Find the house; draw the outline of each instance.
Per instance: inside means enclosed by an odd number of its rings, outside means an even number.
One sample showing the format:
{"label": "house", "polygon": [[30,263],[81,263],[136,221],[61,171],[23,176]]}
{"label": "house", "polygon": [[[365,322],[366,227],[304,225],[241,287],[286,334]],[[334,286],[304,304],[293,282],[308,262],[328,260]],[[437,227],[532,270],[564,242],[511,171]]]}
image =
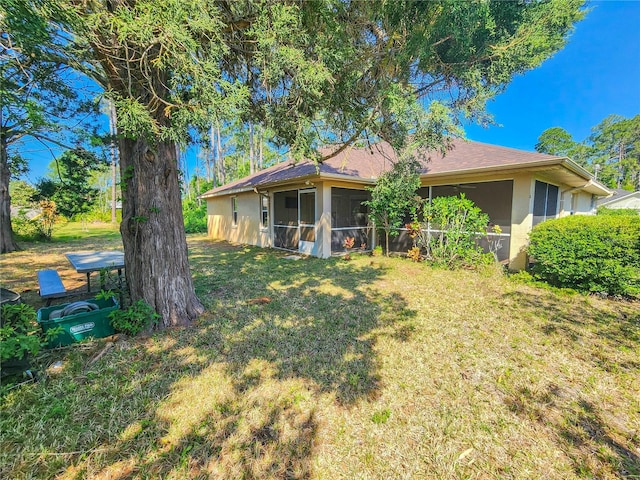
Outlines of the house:
{"label": "house", "polygon": [[[362,148],[348,148],[317,166],[313,161],[285,162],[200,195],[207,201],[208,233],[213,238],[265,247],[279,248],[325,258],[343,252],[344,237],[356,237],[356,247],[371,248],[376,244],[376,236],[363,202],[370,198],[367,188],[375,185],[376,179],[398,159],[389,144],[380,143]],[[424,198],[454,195],[462,192],[488,214],[491,222],[501,227],[502,247],[498,253],[499,258],[515,270],[524,268],[526,261],[525,247],[531,227],[546,219],[577,213],[593,213],[597,198],[612,193],[585,170],[570,159],[457,139],[444,157],[438,152],[420,152],[419,158],[422,165],[420,195]],[[391,246],[395,251],[406,251],[410,239],[402,231]]]}
{"label": "house", "polygon": [[598,200],[597,203],[597,207],[603,207],[613,209],[632,209],[637,210],[640,214],[640,191],[631,192],[631,191],[620,189],[615,189],[612,196]]}

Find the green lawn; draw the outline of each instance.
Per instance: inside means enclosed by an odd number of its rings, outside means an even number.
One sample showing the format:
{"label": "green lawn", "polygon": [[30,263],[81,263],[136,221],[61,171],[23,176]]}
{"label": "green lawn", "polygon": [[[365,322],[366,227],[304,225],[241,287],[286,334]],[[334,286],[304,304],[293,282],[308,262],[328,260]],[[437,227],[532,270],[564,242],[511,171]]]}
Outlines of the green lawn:
{"label": "green lawn", "polygon": [[[90,362],[106,346],[104,339],[45,354],[36,359],[43,369],[41,381],[9,390],[4,386],[0,409],[0,478],[319,478],[324,479],[381,478],[637,478],[640,474],[640,304],[560,292],[521,283],[492,270],[447,272],[401,259],[353,255],[353,261],[316,259],[286,260],[282,252],[232,245],[189,236],[190,255],[197,292],[207,310],[194,327],[160,332],[146,338],[120,339],[96,362]],[[2,285],[23,292],[26,300],[36,304],[34,267],[65,268],[64,282],[84,280],[69,268],[62,253],[81,248],[119,248],[119,237],[110,235],[63,243],[27,245],[29,250],[1,256]],[[64,363],[61,373],[47,368],[58,359]]]}

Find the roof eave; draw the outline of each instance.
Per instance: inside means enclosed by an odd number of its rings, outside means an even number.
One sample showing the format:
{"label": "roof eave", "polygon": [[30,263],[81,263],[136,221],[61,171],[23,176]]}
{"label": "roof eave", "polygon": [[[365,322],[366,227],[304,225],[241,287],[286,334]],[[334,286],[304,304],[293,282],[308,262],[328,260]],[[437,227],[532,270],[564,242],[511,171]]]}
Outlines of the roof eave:
{"label": "roof eave", "polygon": [[599,196],[609,196],[613,193],[599,182],[597,182],[589,172],[568,158],[566,157],[552,157],[552,158],[531,162],[525,164],[519,163],[495,166],[487,166],[461,170],[451,170],[442,172],[432,173],[428,172],[421,174],[421,179],[433,179],[443,177],[449,177],[453,175],[470,175],[481,174],[490,172],[523,171],[556,165],[563,166],[573,173],[586,181],[585,185],[581,186],[580,189]]}
{"label": "roof eave", "polygon": [[309,180],[321,181],[322,180],[333,180],[370,185],[374,185],[378,178],[366,178],[344,174],[322,173],[319,174],[312,174],[279,181],[260,183],[253,185],[227,189],[217,192],[201,194],[198,198],[205,199],[250,192],[256,189],[264,190],[296,184]]}
{"label": "roof eave", "polygon": [[562,165],[576,174],[588,181],[586,185],[581,189],[587,192],[599,196],[608,197],[612,195],[613,191],[609,189],[604,185],[596,180],[592,174],[572,160],[565,157],[563,160]]}
{"label": "roof eave", "polygon": [[457,169],[433,173],[427,172],[421,174],[421,178],[427,178],[448,177],[454,175],[468,175],[481,174],[489,172],[502,171],[511,171],[532,169],[542,167],[561,164],[563,159],[559,157],[555,158],[542,160],[525,164],[517,163],[502,165],[495,165],[472,168],[461,170]]}

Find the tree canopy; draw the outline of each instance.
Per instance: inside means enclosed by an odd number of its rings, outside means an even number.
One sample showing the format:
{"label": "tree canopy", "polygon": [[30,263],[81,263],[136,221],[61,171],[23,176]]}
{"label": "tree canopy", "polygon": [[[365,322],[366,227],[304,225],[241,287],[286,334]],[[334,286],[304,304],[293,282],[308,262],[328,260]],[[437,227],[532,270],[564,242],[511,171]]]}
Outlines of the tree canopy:
{"label": "tree canopy", "polygon": [[575,141],[567,131],[560,127],[553,127],[546,130],[541,134],[535,147],[538,152],[568,157],[589,170],[601,181],[606,185],[612,188],[624,188],[630,190],[640,189],[640,114],[628,119],[618,115],[610,115],[592,129],[592,135],[580,142]]}
{"label": "tree canopy", "polygon": [[99,192],[97,188],[91,185],[90,178],[93,172],[106,169],[106,163],[92,152],[79,148],[66,151],[55,160],[53,167],[55,171],[47,178],[40,179],[35,185],[36,191],[33,200],[50,200],[55,202],[58,212],[69,219],[87,212],[97,200]]}
{"label": "tree canopy", "polygon": [[517,75],[535,67],[563,46],[574,23],[584,17],[583,0],[563,0],[516,2],[469,0],[439,2],[407,1],[321,1],[119,0],[58,0],[54,6],[42,0],[26,0],[58,35],[55,42],[44,38],[48,50],[57,53],[77,70],[97,77],[116,106],[124,203],[122,231],[128,282],[133,300],[145,299],[162,315],[163,325],[188,323],[202,311],[190,278],[181,214],[175,144],[189,142],[189,126],[208,128],[212,120],[237,117],[272,130],[274,142],[290,149],[290,156],[317,158],[317,147],[327,143],[338,145],[332,155],[359,139],[386,139],[399,151],[417,144],[443,149],[462,118],[486,122],[485,103]]}
{"label": "tree canopy", "polygon": [[[59,33],[43,14],[49,8],[44,3],[7,0],[0,11],[0,59],[2,66],[2,81],[0,85],[0,220],[2,253],[17,249],[11,227],[9,185],[10,178],[15,178],[28,170],[27,162],[20,151],[28,141],[40,144],[45,150],[83,141],[92,130],[89,126],[95,110],[92,99],[85,99],[72,85],[77,75],[67,51],[67,41],[61,41]],[[77,137],[72,141],[68,141],[71,135]],[[65,48],[56,48],[64,44]]]}

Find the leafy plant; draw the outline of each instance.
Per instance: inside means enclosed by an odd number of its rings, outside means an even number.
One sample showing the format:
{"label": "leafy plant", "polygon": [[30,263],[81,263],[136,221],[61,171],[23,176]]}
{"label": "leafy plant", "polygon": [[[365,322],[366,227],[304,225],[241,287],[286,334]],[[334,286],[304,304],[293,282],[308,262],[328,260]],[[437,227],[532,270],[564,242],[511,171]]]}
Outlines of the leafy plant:
{"label": "leafy plant", "polygon": [[374,220],[376,227],[384,232],[386,245],[386,255],[389,256],[389,238],[398,235],[398,230],[407,214],[414,216],[418,205],[416,198],[416,192],[420,185],[420,165],[415,159],[409,158],[395,163],[390,171],[383,173],[378,180],[375,186],[369,189],[371,193],[371,200],[363,202],[370,210],[370,215]]}
{"label": "leafy plant", "polygon": [[3,305],[1,310],[2,314],[2,324],[0,328],[0,359],[3,361],[13,358],[21,359],[28,354],[37,354],[41,347],[41,339],[39,335],[40,328],[36,321],[36,312],[32,306],[25,304],[15,304],[11,305]]}
{"label": "leafy plant", "polygon": [[636,295],[640,293],[640,216],[597,216],[571,216],[543,222],[535,226],[531,232],[528,252],[535,260],[532,272],[538,278],[558,287],[567,287],[586,292],[602,292],[614,295]]}
{"label": "leafy plant", "polygon": [[143,300],[139,300],[127,308],[109,313],[110,323],[115,330],[131,336],[134,336],[143,331],[156,325],[161,317],[153,309],[152,307]]}
{"label": "leafy plant", "polygon": [[38,205],[41,211],[40,215],[34,219],[36,229],[40,237],[48,241],[51,238],[54,226],[58,217],[58,213],[56,204],[54,201],[45,199],[40,201]]}
{"label": "leafy plant", "polygon": [[476,243],[477,237],[486,235],[489,221],[489,216],[461,193],[459,197],[437,197],[424,206],[424,222],[418,236],[417,245],[425,249],[427,258],[435,263],[449,267],[460,265],[475,265],[486,262],[482,248]]}
{"label": "leafy plant", "polygon": [[36,225],[36,221],[27,217],[27,210],[24,208],[20,208],[15,215],[12,216],[11,221],[14,234],[21,239],[31,241],[39,239],[39,234]]}
{"label": "leafy plant", "polygon": [[408,258],[415,262],[420,262],[422,259],[421,249],[419,247],[415,246],[408,250],[407,255]]}
{"label": "leafy plant", "polygon": [[207,217],[206,204],[199,205],[193,201],[185,201],[183,204],[183,213],[185,232],[188,233],[207,233]]}
{"label": "leafy plant", "polygon": [[350,254],[350,250],[354,248],[355,242],[355,237],[346,237],[344,241],[343,246],[345,249],[346,254],[343,256],[344,260],[349,260],[351,259]]}
{"label": "leafy plant", "polygon": [[502,241],[502,237],[500,236],[502,233],[502,228],[498,225],[493,225],[491,229],[491,233],[494,236],[487,236],[488,240],[489,250],[493,256],[495,261],[498,262],[498,251],[503,247]]}
{"label": "leafy plant", "polygon": [[371,421],[374,423],[379,425],[384,424],[388,421],[391,415],[391,411],[387,408],[374,412],[371,417]]}
{"label": "leafy plant", "polygon": [[404,225],[407,231],[408,236],[412,239],[413,245],[414,248],[416,245],[417,238],[420,233],[420,228],[421,230],[420,224],[416,219],[412,222]]}
{"label": "leafy plant", "polygon": [[96,294],[96,299],[99,300],[110,300],[111,298],[115,298],[116,294],[113,291],[109,290],[102,290]]}

